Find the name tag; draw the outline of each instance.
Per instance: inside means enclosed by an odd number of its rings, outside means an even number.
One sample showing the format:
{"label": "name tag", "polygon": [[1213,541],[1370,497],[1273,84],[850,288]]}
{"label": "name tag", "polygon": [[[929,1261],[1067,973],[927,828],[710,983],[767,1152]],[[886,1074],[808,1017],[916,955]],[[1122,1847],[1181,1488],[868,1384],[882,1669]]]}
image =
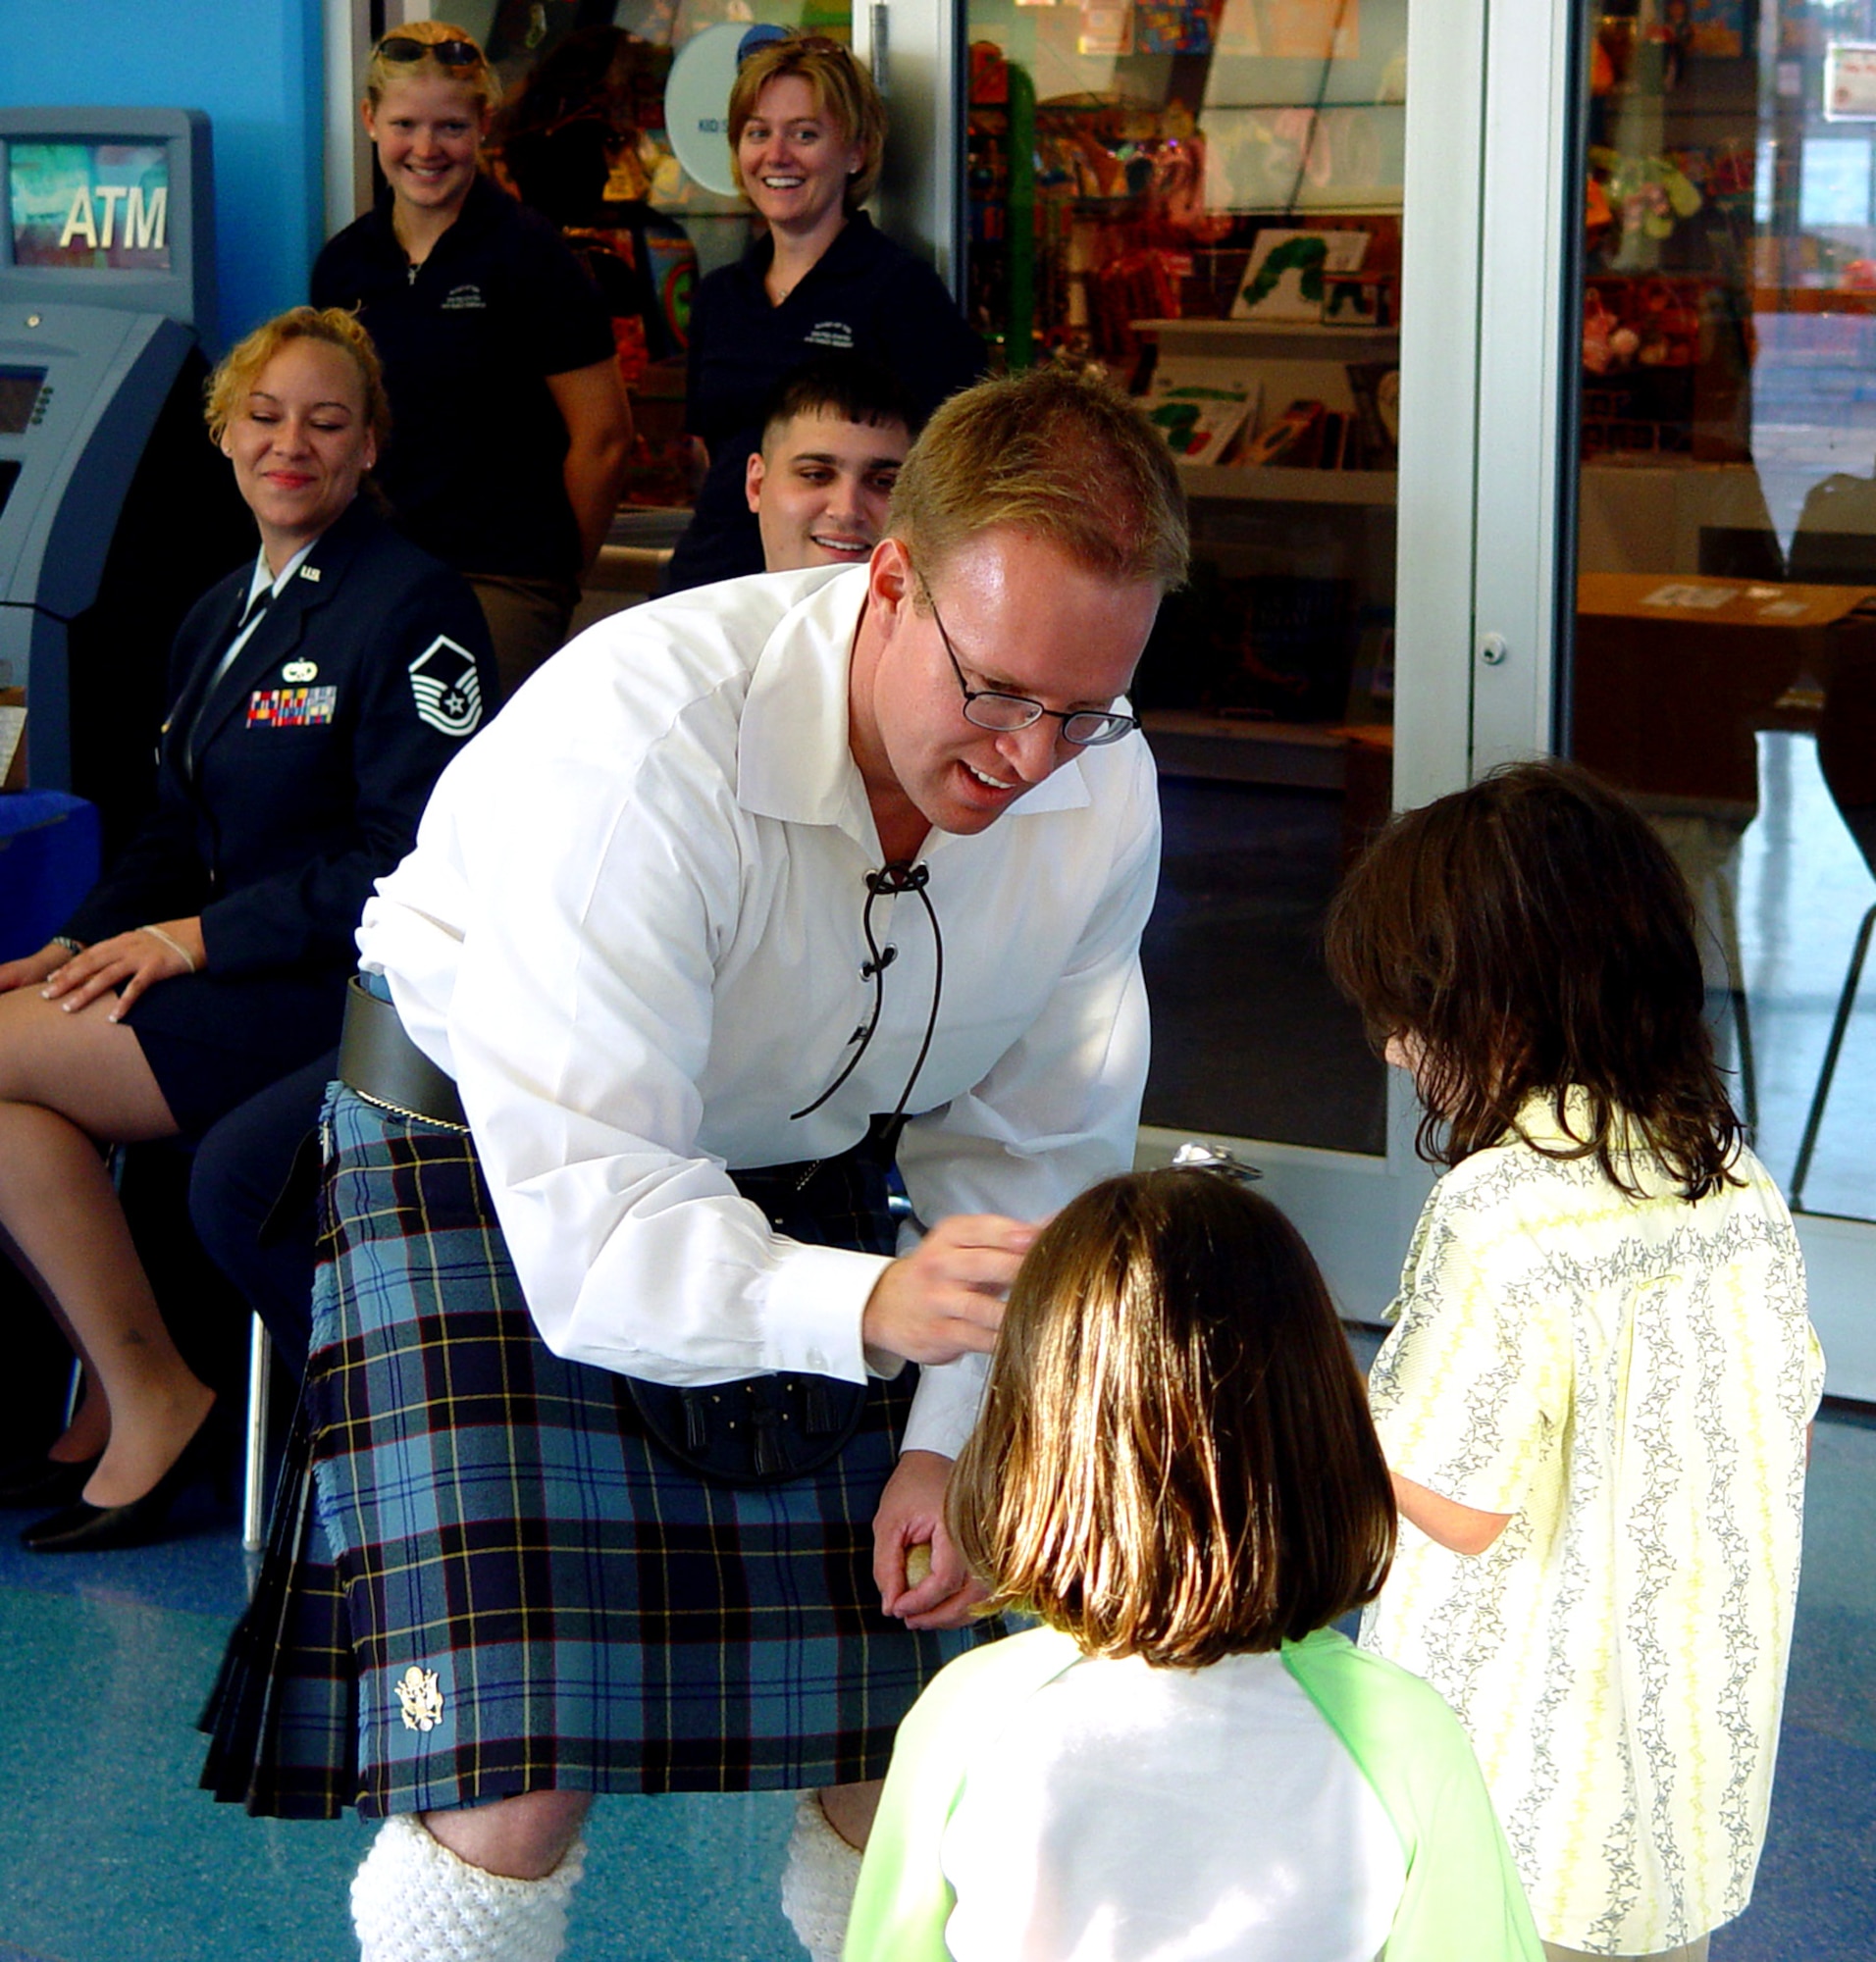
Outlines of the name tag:
{"label": "name tag", "polygon": [[283,688],[254,692],[250,697],[245,720],[247,727],[294,728],[329,724],[333,721],[336,709],[337,690],[335,686]]}

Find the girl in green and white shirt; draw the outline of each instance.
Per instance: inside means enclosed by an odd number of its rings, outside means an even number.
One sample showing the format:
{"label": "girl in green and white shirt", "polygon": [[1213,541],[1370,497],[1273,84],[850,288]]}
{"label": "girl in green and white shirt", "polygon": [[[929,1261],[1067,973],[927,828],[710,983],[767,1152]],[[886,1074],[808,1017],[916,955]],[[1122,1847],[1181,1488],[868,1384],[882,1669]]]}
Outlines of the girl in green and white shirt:
{"label": "girl in green and white shirt", "polygon": [[1026,1258],[1011,1295],[980,1421],[952,1476],[947,1509],[952,1534],[998,1606],[1028,1609],[1044,1626],[971,1653],[943,1671],[901,1728],[844,1950],[849,1962],[1537,1962],[1537,1936],[1469,1745],[1440,1698],[1400,1669],[1358,1652],[1327,1625],[1376,1593],[1393,1548],[1394,1508],[1358,1377],[1321,1278],[1299,1237],[1275,1209],[1218,1170],[1176,1168],[1101,1184],[1063,1211]]}

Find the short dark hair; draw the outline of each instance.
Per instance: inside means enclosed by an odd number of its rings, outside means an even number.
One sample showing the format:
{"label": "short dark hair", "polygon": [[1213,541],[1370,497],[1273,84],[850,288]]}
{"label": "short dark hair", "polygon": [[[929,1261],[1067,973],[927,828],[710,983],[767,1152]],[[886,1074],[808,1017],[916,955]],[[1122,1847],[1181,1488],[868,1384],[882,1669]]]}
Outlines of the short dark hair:
{"label": "short dark hair", "polygon": [[1319,1272],[1298,1233],[1274,1206],[1217,1171],[1175,1168],[1113,1178],[1075,1199],[1044,1230],[1017,1272],[991,1368],[983,1412],[949,1482],[947,1522],[966,1563],[991,1587],[993,1605],[1026,1608],[1097,1656],[1142,1655],[1151,1664],[1192,1666],[1300,1638],[1376,1596],[1393,1557],[1395,1503],[1360,1376]]}
{"label": "short dark hair", "polygon": [[1533,1095],[1548,1094],[1561,1124],[1572,1088],[1588,1093],[1587,1135],[1550,1156],[1591,1157],[1618,1190],[1639,1193],[1622,1145],[1636,1134],[1693,1201],[1725,1182],[1743,1135],[1713,1055],[1692,896],[1669,852],[1639,811],[1581,766],[1554,760],[1514,764],[1392,821],[1358,861],[1331,904],[1325,939],[1329,969],[1338,986],[1360,1010],[1377,1049],[1397,1035],[1417,1044],[1421,1156],[1448,1166],[1515,1132],[1518,1111]]}
{"label": "short dark hair", "polygon": [[904,388],[894,375],[883,366],[856,353],[836,351],[814,357],[790,371],[771,393],[761,420],[761,442],[764,448],[779,429],[799,416],[835,416],[850,423],[879,427],[898,424],[906,429],[909,439],[917,434],[917,424]]}

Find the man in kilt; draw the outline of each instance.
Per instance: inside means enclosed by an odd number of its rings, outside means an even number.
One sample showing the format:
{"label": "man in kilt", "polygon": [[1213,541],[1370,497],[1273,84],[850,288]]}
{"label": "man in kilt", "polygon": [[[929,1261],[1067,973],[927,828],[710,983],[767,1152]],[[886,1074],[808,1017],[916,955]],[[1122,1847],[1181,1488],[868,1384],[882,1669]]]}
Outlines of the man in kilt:
{"label": "man in kilt", "polygon": [[[774,1788],[804,1791],[784,1901],[813,1953],[833,1955],[896,1725],[934,1672],[971,1638],[976,1591],[943,1529],[945,1476],[970,1425],[1008,1284],[1042,1216],[1130,1161],[1148,1048],[1137,950],[1158,875],[1153,765],[1122,699],[1164,592],[1183,576],[1187,540],[1177,479],[1159,434],[1110,386],[1050,369],[978,386],[941,408],[909,458],[871,562],[728,582],[630,610],[590,631],[543,669],[441,779],[412,852],[367,906],[347,1042],[324,1116],[324,1231],[305,1401],[261,1583],[217,1685],[207,1784],[264,1814],[328,1817],[348,1804],[386,1822],[352,1887],[365,1958],[555,1956],[595,1792]],[[912,1214],[896,1219],[887,1177],[896,1161]]]}

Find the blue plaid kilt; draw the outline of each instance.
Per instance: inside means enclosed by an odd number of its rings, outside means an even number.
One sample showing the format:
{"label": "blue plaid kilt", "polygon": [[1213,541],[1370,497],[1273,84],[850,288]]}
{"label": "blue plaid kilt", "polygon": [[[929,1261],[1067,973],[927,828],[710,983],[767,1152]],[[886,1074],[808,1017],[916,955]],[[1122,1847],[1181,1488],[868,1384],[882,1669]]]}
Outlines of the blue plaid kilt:
{"label": "blue plaid kilt", "polygon": [[[258,1814],[297,1817],[446,1810],[541,1787],[626,1792],[808,1787],[883,1776],[897,1724],[942,1663],[995,1629],[917,1633],[881,1615],[871,1575],[871,1517],[897,1455],[912,1384],[874,1382],[860,1431],[829,1467],[786,1483],[748,1488],[706,1484],[654,1454],[621,1377],[554,1357],[538,1336],[504,1249],[471,1139],[454,1128],[396,1116],[337,1086],[323,1115],[328,1172],[310,1367],[261,1580],[203,1719],[212,1738],[203,1784]],[[796,1239],[891,1252],[884,1161],[860,1152],[824,1163],[790,1210],[805,1165],[734,1176]]]}

